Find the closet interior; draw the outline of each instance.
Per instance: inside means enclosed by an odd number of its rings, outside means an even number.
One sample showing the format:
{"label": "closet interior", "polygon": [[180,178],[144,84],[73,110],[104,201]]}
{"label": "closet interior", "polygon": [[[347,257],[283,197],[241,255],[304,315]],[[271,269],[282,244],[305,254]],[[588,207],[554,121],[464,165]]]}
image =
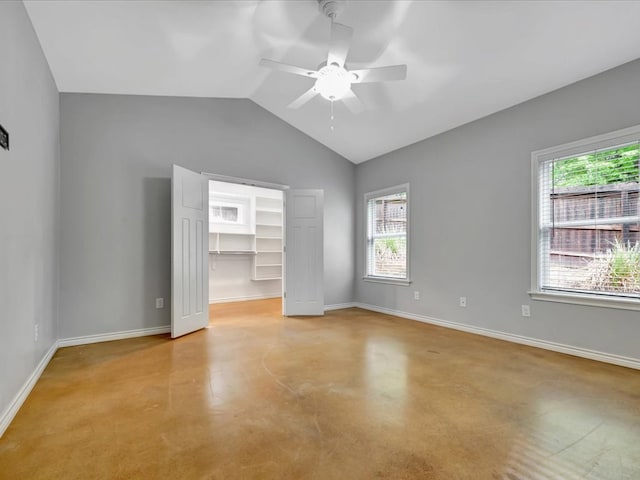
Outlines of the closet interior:
{"label": "closet interior", "polygon": [[283,192],[279,190],[211,180],[209,184],[209,303],[217,303],[278,297],[282,297],[283,255]]}

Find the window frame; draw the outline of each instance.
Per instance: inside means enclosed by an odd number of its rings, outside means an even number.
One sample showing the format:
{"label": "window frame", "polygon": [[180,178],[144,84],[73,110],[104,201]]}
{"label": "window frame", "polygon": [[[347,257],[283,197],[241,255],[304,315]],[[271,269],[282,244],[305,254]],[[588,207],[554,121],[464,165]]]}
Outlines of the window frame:
{"label": "window frame", "polygon": [[544,276],[543,263],[540,257],[544,251],[541,247],[543,239],[542,233],[543,221],[540,217],[540,212],[545,200],[543,189],[540,183],[540,171],[542,165],[547,165],[548,161],[560,158],[574,156],[590,151],[615,147],[627,143],[640,142],[640,124],[631,127],[540,150],[531,153],[531,288],[529,292],[530,297],[536,300],[630,310],[640,310],[640,299],[620,297],[604,293],[580,293],[544,290],[540,285]]}
{"label": "window frame", "polygon": [[[397,185],[374,191],[368,192],[364,194],[364,271],[363,280],[370,282],[406,286],[411,284],[410,268],[411,262],[411,244],[410,237],[411,225],[410,186],[408,182],[403,184]],[[407,220],[406,225],[406,264],[405,277],[403,278],[374,275],[369,275],[369,225],[368,204],[371,199],[399,193],[406,193],[406,216]]]}

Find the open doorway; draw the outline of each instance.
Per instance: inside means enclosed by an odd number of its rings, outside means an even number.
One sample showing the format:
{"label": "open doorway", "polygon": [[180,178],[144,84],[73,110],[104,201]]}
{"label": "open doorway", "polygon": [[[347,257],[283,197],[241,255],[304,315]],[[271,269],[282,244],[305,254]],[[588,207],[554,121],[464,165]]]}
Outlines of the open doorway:
{"label": "open doorway", "polygon": [[209,180],[209,260],[208,264],[209,288],[209,304],[281,298],[283,293],[284,203],[283,190],[213,180]]}
{"label": "open doorway", "polygon": [[[244,300],[281,296],[282,314],[287,315],[324,315],[323,262],[323,223],[324,195],[321,189],[270,189],[271,183],[258,187],[250,182],[191,171],[174,164],[172,170],[171,219],[171,336],[175,338],[206,327],[209,323],[210,301],[240,303]],[[211,180],[221,182],[219,187],[213,188],[213,203],[210,199],[209,184]],[[236,259],[241,268],[235,270],[227,260]],[[239,192],[239,186],[253,189]],[[210,277],[213,286],[209,289]]]}

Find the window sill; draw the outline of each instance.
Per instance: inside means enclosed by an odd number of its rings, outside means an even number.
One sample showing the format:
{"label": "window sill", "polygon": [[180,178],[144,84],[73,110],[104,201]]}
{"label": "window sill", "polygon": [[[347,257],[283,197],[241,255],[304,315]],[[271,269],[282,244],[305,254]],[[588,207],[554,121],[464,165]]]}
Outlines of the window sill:
{"label": "window sill", "polygon": [[361,278],[365,281],[375,283],[390,284],[394,285],[407,286],[411,284],[411,279],[399,279],[388,277],[379,277],[365,276]]}
{"label": "window sill", "polygon": [[595,296],[592,295],[567,293],[532,291],[528,293],[533,300],[537,300],[561,303],[575,304],[579,305],[621,309],[640,311],[640,301],[633,299],[616,298]]}

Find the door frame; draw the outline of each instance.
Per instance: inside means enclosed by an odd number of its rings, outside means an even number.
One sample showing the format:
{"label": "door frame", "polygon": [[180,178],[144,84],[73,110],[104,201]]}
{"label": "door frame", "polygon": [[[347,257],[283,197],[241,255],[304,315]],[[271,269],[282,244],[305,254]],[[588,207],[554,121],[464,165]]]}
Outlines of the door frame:
{"label": "door frame", "polygon": [[237,177],[221,175],[207,172],[201,172],[201,175],[208,177],[211,180],[229,183],[242,184],[244,185],[285,191],[290,189],[290,186],[282,184],[273,183]]}
{"label": "door frame", "polygon": [[[228,183],[245,185],[250,186],[275,190],[279,190],[283,192],[283,211],[282,215],[283,245],[283,250],[282,255],[284,260],[287,241],[286,228],[286,191],[290,190],[290,186],[286,185],[243,178],[223,175],[206,172],[200,172],[203,176],[210,180]],[[285,301],[286,269],[283,261],[281,287],[282,309],[282,313],[284,316],[285,308]]]}

